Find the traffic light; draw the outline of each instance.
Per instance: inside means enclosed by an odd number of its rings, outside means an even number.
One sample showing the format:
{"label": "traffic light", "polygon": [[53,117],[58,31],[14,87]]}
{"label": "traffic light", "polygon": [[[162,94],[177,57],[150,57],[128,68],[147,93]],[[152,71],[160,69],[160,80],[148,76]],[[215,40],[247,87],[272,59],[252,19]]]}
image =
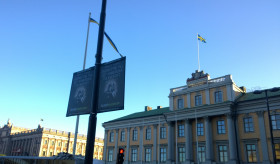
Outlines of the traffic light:
{"label": "traffic light", "polygon": [[118,152],[116,164],[123,164],[124,160],[124,149],[123,148],[119,148],[119,151]]}

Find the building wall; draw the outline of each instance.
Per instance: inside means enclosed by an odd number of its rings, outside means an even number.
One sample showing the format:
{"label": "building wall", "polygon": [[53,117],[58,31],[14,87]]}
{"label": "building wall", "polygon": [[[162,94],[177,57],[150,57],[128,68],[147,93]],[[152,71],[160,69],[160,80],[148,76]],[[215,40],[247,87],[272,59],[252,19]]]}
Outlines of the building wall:
{"label": "building wall", "polygon": [[[151,163],[156,164],[162,155],[159,148],[166,148],[166,161],[163,162],[167,164],[178,163],[188,163],[197,162],[197,143],[201,152],[205,157],[205,163],[238,163],[238,161],[245,163],[252,163],[249,161],[247,145],[257,148],[251,151],[256,155],[256,159],[253,163],[268,163],[272,162],[272,154],[270,134],[266,105],[264,98],[254,98],[251,93],[245,94],[245,89],[237,86],[233,81],[231,75],[227,75],[219,78],[211,79],[206,74],[196,75],[202,72],[196,72],[190,80],[187,80],[187,86],[170,89],[170,110],[165,112],[159,112],[163,109],[157,109],[140,113],[138,118],[134,113],[130,119],[107,122],[102,124],[109,135],[111,131],[130,128],[130,138],[126,137],[124,142],[118,144],[117,148],[122,147],[126,148],[125,160],[126,164],[133,163],[137,164],[146,163],[145,158],[145,147],[151,148]],[[280,114],[280,94],[271,98],[270,102],[272,114]],[[244,118],[251,117],[254,130],[249,132],[245,131],[245,123]],[[276,144],[280,144],[280,130],[273,130],[274,139]],[[196,121],[203,124],[203,136],[197,136],[197,126]],[[215,92],[222,91],[222,102],[215,103]],[[195,107],[195,95],[202,95],[202,105]],[[147,126],[152,128],[152,136],[151,140],[145,140]],[[166,139],[160,139],[160,126],[166,127]],[[137,148],[138,152],[136,161],[132,161],[132,156],[131,152],[132,148]],[[138,129],[138,140],[133,142],[132,138],[133,129]],[[178,148],[185,148],[184,156],[180,156],[185,160],[180,162],[180,158]],[[183,99],[184,105],[184,109],[178,110],[178,99]],[[115,153],[112,161],[108,161],[108,157],[106,154],[103,159],[106,163],[113,164],[116,157]],[[178,136],[179,131],[178,126],[184,126],[184,136]],[[107,150],[116,148],[114,143],[107,142]],[[251,99],[246,100],[238,99],[245,95],[251,95]],[[143,126],[143,137],[141,139],[140,130]],[[158,118],[162,118],[158,127]],[[222,153],[225,158],[220,158]],[[280,125],[280,118],[277,123]],[[223,147],[223,153],[220,152]],[[156,132],[153,128],[156,127]],[[277,151],[280,155],[280,150]]]}
{"label": "building wall", "polygon": [[[15,156],[34,156],[47,157],[51,156],[56,155],[61,152],[66,152],[72,154],[73,152],[74,134],[63,131],[52,129],[45,129],[40,126],[36,129],[31,129],[31,130],[24,128],[15,127],[8,121],[7,125],[1,128],[0,129],[0,142],[4,140],[4,146],[0,146],[0,154],[3,154]],[[84,135],[78,134],[77,141],[76,150],[75,154],[80,155],[85,155],[86,145],[86,136]],[[94,159],[103,159],[103,154],[104,140],[100,138],[95,138],[95,147]]]}

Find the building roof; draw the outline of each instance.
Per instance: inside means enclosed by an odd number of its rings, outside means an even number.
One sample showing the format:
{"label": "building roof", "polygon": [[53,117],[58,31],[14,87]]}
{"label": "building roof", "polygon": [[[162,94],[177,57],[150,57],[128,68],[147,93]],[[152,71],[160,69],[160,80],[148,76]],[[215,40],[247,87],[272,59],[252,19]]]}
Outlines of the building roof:
{"label": "building roof", "polygon": [[[104,123],[106,123],[120,121],[132,119],[138,118],[142,118],[147,117],[161,115],[164,113],[174,112],[169,110],[169,107],[165,107],[163,108],[157,109],[153,109],[149,111],[146,111],[134,113],[127,115]],[[239,102],[248,101],[252,100],[265,98],[265,92],[264,92],[260,94],[255,94],[252,92],[247,92],[249,93],[244,93],[238,97],[236,101],[237,103]],[[280,90],[276,92],[269,92],[268,90],[268,97],[280,96]],[[195,108],[197,107],[192,107]],[[186,107],[185,109],[187,109]]]}
{"label": "building roof", "polygon": [[[237,100],[237,102],[248,101],[252,100],[265,98],[265,92],[263,92],[260,94],[254,94],[253,92],[250,92],[246,93],[241,95],[243,96],[240,96]],[[276,92],[272,92],[268,91],[268,93],[267,91],[268,97],[280,96],[280,90]]]}
{"label": "building roof", "polygon": [[169,110],[169,107],[164,107],[164,108],[149,110],[151,111],[146,111],[134,113],[126,116],[115,119],[107,122],[108,124],[108,122],[112,122],[124,120],[139,118],[147,117],[151,116],[162,115],[164,113],[173,112]]}

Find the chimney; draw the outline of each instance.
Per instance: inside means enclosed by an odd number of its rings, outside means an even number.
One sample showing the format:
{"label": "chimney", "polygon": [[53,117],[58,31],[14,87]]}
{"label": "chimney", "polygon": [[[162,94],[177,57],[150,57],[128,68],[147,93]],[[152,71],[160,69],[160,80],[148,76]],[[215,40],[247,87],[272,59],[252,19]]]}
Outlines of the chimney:
{"label": "chimney", "polygon": [[161,106],[157,106],[157,109],[161,109],[163,107]]}
{"label": "chimney", "polygon": [[152,107],[148,106],[145,106],[145,111],[148,111],[152,110]]}
{"label": "chimney", "polygon": [[246,87],[242,86],[238,88],[242,89],[240,90],[243,90],[244,93],[246,93]]}

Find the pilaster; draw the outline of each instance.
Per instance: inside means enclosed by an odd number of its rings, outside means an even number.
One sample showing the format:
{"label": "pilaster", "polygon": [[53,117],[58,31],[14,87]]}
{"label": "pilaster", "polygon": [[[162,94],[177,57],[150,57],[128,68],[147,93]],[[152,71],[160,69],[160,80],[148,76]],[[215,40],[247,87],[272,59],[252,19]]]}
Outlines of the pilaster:
{"label": "pilaster", "polygon": [[209,89],[207,89],[205,90],[206,100],[206,104],[210,104],[210,94]]}
{"label": "pilaster", "polygon": [[143,160],[143,158],[142,154],[144,154],[143,151],[143,126],[140,126],[140,133],[139,148],[139,159],[142,163]]}
{"label": "pilaster", "polygon": [[211,118],[209,117],[204,117],[205,125],[205,130],[206,146],[206,163],[212,163],[212,161],[214,161],[213,155],[213,151],[212,136]]}
{"label": "pilaster", "polygon": [[115,129],[115,134],[116,132],[115,137],[115,142],[114,153],[113,157],[115,158],[113,158],[115,163],[116,163],[118,150],[118,135],[119,129]]}
{"label": "pilaster", "polygon": [[129,157],[130,143],[130,127],[128,127],[127,130],[127,144],[126,149],[125,160],[126,164],[129,164]]}
{"label": "pilaster", "polygon": [[188,119],[186,119],[185,122],[185,152],[186,164],[190,164],[192,160],[192,130],[191,121]]}
{"label": "pilaster", "polygon": [[271,163],[270,162],[268,152],[267,139],[265,131],[264,114],[263,116],[264,111],[258,111],[257,113],[258,117],[258,121],[260,134],[260,138],[262,150],[263,159],[262,163],[267,164]]}
{"label": "pilaster", "polygon": [[153,154],[152,152],[153,157],[152,158],[153,164],[156,164],[157,162],[157,129],[158,125],[156,124],[154,125],[153,126]]}
{"label": "pilaster", "polygon": [[174,162],[174,143],[171,141],[174,141],[173,137],[174,131],[174,123],[170,121],[169,123],[168,121],[168,145],[167,164],[172,164],[170,163]]}
{"label": "pilaster", "polygon": [[190,108],[191,108],[191,100],[190,93],[187,93],[187,107]]}
{"label": "pilaster", "polygon": [[103,155],[103,160],[106,164],[107,158],[107,149],[108,135],[108,130],[105,129],[105,130],[104,134],[105,132],[104,137],[104,142]]}
{"label": "pilaster", "polygon": [[236,138],[234,124],[233,120],[232,115],[230,112],[228,115],[227,113],[227,118],[228,132],[229,148],[229,162],[230,164],[234,164],[237,163],[236,156],[237,152],[236,145]]}

